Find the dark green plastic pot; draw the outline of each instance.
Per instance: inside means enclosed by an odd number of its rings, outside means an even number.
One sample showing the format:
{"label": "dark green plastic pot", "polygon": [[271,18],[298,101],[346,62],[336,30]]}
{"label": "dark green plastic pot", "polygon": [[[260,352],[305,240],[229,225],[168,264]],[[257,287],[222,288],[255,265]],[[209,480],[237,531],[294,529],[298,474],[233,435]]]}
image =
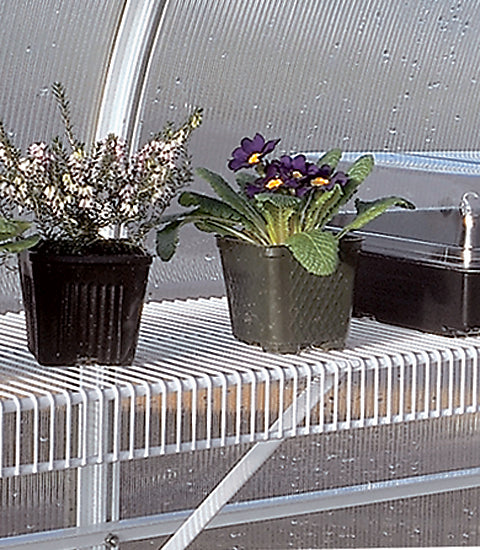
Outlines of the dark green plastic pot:
{"label": "dark green plastic pot", "polygon": [[340,349],[344,347],[348,333],[352,309],[355,269],[362,239],[356,236],[347,235],[340,243],[340,263],[335,273],[330,276],[317,276],[306,271],[293,257],[286,246],[261,247],[231,238],[217,237],[217,242],[221,255],[233,334],[240,341],[261,346],[266,351],[277,353],[294,353],[312,346],[328,349]]}
{"label": "dark green plastic pot", "polygon": [[149,269],[152,260],[151,256],[138,254],[96,255],[75,256],[47,254],[39,251],[30,250],[20,253],[20,271],[26,320],[28,347],[40,364],[48,366],[67,366],[93,362],[105,365],[129,365],[133,360],[137,345],[140,319],[145,295]]}

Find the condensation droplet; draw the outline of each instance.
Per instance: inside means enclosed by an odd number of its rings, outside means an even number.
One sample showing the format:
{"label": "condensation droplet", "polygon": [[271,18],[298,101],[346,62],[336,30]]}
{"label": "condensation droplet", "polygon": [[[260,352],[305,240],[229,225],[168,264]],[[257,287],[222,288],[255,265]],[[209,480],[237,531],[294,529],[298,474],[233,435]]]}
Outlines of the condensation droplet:
{"label": "condensation droplet", "polygon": [[31,45],[27,46],[25,51],[27,52],[25,53],[30,53],[31,51],[31,46],[29,46]]}

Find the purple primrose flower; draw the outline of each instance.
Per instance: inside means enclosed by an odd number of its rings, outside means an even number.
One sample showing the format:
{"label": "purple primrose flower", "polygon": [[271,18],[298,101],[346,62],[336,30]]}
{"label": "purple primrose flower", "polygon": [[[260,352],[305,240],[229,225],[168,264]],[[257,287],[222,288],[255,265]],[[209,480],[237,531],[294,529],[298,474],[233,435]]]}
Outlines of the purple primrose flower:
{"label": "purple primrose flower", "polygon": [[249,168],[258,164],[263,157],[274,150],[280,139],[265,141],[265,138],[261,134],[257,133],[253,139],[246,137],[242,139],[241,146],[235,149],[232,154],[232,159],[229,160],[228,167],[233,171],[237,171],[243,168]]}
{"label": "purple primrose flower", "polygon": [[348,181],[348,177],[342,172],[333,173],[333,168],[326,164],[319,167],[315,164],[307,161],[305,156],[301,154],[294,157],[285,155],[267,164],[265,168],[265,174],[251,183],[246,187],[246,193],[250,198],[259,193],[266,192],[275,192],[286,193],[301,197],[316,189],[320,189],[326,191],[330,190],[337,184],[345,186]]}

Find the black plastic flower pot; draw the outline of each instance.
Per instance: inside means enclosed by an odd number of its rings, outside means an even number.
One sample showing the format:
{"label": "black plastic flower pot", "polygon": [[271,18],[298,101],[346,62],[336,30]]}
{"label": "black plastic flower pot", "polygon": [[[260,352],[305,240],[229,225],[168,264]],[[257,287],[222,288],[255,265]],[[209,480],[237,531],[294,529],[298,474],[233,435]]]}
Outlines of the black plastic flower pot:
{"label": "black plastic flower pot", "polygon": [[136,350],[140,321],[150,266],[152,259],[149,255],[134,254],[73,256],[69,255],[54,255],[31,250],[20,253],[20,270],[26,321],[28,347],[40,364],[48,366],[70,366],[85,363],[97,363],[105,365],[127,365],[132,362]]}
{"label": "black plastic flower pot", "polygon": [[266,351],[277,353],[296,353],[305,348],[314,346],[326,349],[340,349],[344,347],[348,333],[351,316],[356,262],[362,239],[358,237],[349,235],[342,239],[340,246],[340,261],[336,272],[329,276],[317,276],[306,271],[293,257],[287,247],[281,246],[261,247],[230,238],[217,237],[217,242],[221,255],[233,334],[240,341],[261,346]]}

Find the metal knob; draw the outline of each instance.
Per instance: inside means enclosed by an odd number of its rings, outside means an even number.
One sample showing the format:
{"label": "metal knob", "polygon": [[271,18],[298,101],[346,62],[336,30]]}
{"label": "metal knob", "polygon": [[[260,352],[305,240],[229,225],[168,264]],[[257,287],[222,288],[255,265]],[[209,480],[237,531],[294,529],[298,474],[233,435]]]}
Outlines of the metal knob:
{"label": "metal knob", "polygon": [[474,191],[469,191],[464,193],[461,200],[459,208],[463,219],[463,230],[462,234],[463,258],[464,267],[469,267],[472,259],[472,249],[474,245],[474,233],[475,219],[478,215],[472,206],[471,199],[480,199],[480,196]]}

